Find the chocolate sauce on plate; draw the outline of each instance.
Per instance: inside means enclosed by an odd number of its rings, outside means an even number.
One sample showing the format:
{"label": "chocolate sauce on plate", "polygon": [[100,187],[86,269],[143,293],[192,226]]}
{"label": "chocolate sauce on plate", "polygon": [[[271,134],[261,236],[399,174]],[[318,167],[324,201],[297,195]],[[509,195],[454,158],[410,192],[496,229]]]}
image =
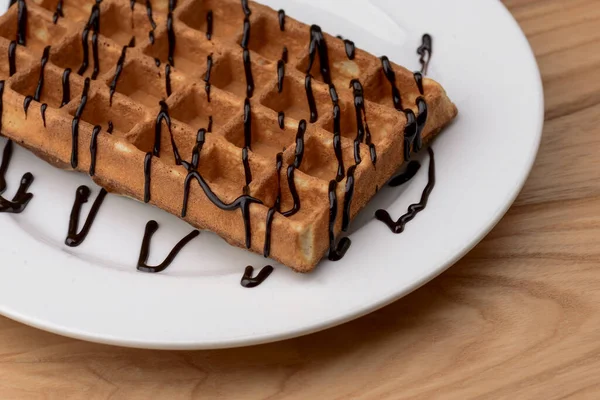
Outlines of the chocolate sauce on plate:
{"label": "chocolate sauce on plate", "polygon": [[417,173],[420,169],[421,165],[418,161],[411,161],[407,166],[405,172],[401,173],[390,180],[389,186],[394,187],[400,186],[411,180]]}
{"label": "chocolate sauce on plate", "polygon": [[424,34],[422,37],[422,42],[421,46],[417,50],[417,54],[420,55],[420,62],[422,67],[420,72],[424,75],[427,75],[427,72],[432,53],[432,37],[428,34]]}
{"label": "chocolate sauce on plate", "polygon": [[255,276],[257,277],[252,277],[254,270],[253,266],[247,266],[244,273],[240,283],[244,288],[253,288],[258,286],[266,280],[270,276],[274,269],[271,265],[268,265],[261,269],[261,271]]}
{"label": "chocolate sauce on plate", "polygon": [[65,240],[65,244],[70,247],[78,247],[86,238],[101,206],[107,194],[106,189],[101,189],[91,208],[87,218],[80,232],[77,232],[79,226],[79,222],[82,205],[87,203],[91,192],[88,186],[82,185],[77,189],[75,199],[70,216],[68,231],[68,234]]}

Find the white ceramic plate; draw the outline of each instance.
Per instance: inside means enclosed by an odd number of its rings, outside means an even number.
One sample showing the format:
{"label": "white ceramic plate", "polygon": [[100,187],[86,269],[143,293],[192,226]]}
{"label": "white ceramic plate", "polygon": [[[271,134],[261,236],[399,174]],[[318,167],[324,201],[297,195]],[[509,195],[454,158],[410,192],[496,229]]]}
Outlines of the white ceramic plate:
{"label": "white ceramic plate", "polygon": [[[8,173],[9,194],[24,172],[32,171],[36,178],[30,190],[36,195],[23,215],[0,214],[0,313],[27,324],[64,335],[98,342],[137,347],[173,349],[204,349],[248,345],[284,339],[324,329],[371,312],[407,294],[448,268],[484,237],[510,206],[524,183],[538,150],[543,120],[543,96],[539,73],[526,39],[504,6],[497,0],[370,0],[345,0],[343,7],[338,0],[263,0],[305,22],[320,24],[325,31],[351,38],[361,47],[417,70],[419,65],[415,51],[424,32],[432,33],[435,47],[429,74],[442,83],[460,110],[459,119],[434,142],[438,179],[427,209],[416,217],[401,235],[393,235],[386,226],[372,218],[374,208],[385,207],[396,217],[404,213],[410,203],[418,201],[426,180],[428,160],[424,151],[422,171],[405,187],[384,189],[353,225],[352,246],[342,262],[324,261],[312,275],[298,275],[275,263],[275,271],[260,287],[244,289],[239,282],[246,265],[265,266],[265,259],[231,247],[213,234],[204,232],[186,247],[164,274],[137,273],[136,262],[146,221],[153,218],[161,224],[151,248],[151,262],[161,262],[172,246],[192,229],[183,222],[159,210],[109,194],[85,243],[74,250],[63,245],[75,189],[85,183],[94,189],[92,199],[99,190],[86,176],[53,169],[23,149],[17,148]],[[4,10],[9,0],[1,0],[0,5]],[[81,214],[86,217],[90,202]]]}

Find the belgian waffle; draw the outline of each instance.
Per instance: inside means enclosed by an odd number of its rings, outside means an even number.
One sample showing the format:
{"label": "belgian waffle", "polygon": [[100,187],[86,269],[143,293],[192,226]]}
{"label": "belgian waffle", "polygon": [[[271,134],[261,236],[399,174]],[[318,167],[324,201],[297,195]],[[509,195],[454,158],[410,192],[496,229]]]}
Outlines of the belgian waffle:
{"label": "belgian waffle", "polygon": [[336,238],[379,189],[415,151],[421,150],[458,112],[439,83],[354,47],[352,43],[323,33],[318,26],[308,26],[260,4],[236,0],[127,1],[55,0],[20,0],[0,18],[0,77],[3,81],[1,133],[57,167],[89,173],[105,190],[149,203],[183,218],[196,228],[214,231],[229,243],[268,256],[300,272],[311,271],[325,254],[336,260],[346,249],[336,245]]}

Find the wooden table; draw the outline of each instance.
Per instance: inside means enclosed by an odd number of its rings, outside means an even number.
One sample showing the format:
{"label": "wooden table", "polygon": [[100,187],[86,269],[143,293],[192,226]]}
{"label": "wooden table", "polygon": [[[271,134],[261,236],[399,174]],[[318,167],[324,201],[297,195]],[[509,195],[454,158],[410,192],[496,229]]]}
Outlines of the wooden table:
{"label": "wooden table", "polygon": [[546,104],[546,122],[540,154],[526,186],[513,207],[488,237],[458,264],[426,286],[394,304],[361,319],[327,331],[284,342],[242,349],[193,352],[165,352],[126,349],[87,343],[39,331],[0,317],[0,398],[81,397],[92,399],[118,398],[137,399],[166,398],[373,399],[525,399],[600,398],[600,0],[505,0],[532,43],[543,75]]}

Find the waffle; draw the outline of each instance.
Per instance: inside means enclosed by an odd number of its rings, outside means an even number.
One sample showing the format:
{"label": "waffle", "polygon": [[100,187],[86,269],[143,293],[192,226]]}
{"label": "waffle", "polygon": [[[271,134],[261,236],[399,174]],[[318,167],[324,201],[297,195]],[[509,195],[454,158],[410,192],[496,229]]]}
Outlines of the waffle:
{"label": "waffle", "polygon": [[[25,31],[19,29],[19,2],[0,18],[0,78],[4,80],[1,133],[56,167],[90,173],[94,181],[109,192],[144,201],[185,219],[193,226],[215,232],[231,244],[268,256],[300,272],[310,272],[327,253],[332,260],[341,257],[345,249],[335,247],[340,233],[413,152],[419,150],[456,116],[457,110],[438,83],[352,46],[351,42],[338,39],[257,3],[234,0],[181,0],[177,3],[153,0],[150,19],[145,1],[105,0],[97,5],[92,0],[64,0],[57,11],[58,0],[27,0]],[[86,50],[89,58],[87,69],[81,68]],[[314,107],[309,106],[308,96],[314,97]],[[11,67],[10,51],[16,55]],[[97,41],[97,58],[92,44]]]}

